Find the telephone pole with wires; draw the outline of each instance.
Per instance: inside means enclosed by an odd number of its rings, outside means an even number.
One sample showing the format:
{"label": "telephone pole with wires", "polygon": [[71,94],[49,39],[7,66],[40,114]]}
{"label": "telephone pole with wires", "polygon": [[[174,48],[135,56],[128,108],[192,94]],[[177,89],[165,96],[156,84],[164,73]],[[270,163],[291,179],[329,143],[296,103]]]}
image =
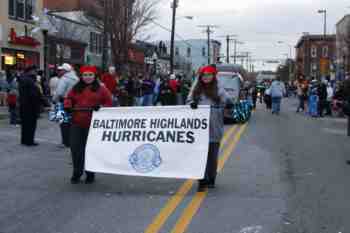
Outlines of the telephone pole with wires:
{"label": "telephone pole with wires", "polygon": [[171,34],[170,51],[170,73],[172,74],[174,71],[174,48],[175,32],[176,14],[176,10],[178,6],[179,2],[179,0],[173,0],[172,4],[171,2],[172,12],[172,25]]}
{"label": "telephone pole with wires", "polygon": [[234,39],[238,36],[236,35],[228,35],[226,36],[221,36],[222,38],[225,37],[226,39],[227,48],[225,49],[227,49],[226,54],[226,63],[229,64],[230,62],[230,45],[231,41],[236,41],[236,39]]}
{"label": "telephone pole with wires", "polygon": [[211,60],[210,57],[211,59],[210,46],[211,42],[210,35],[215,32],[210,29],[214,28],[218,28],[220,26],[214,25],[199,25],[198,27],[202,28],[206,28],[206,30],[202,32],[207,33],[207,41],[208,39],[207,44],[208,42],[207,46],[208,48],[207,47],[208,52],[207,50],[208,56],[208,65],[211,64]]}

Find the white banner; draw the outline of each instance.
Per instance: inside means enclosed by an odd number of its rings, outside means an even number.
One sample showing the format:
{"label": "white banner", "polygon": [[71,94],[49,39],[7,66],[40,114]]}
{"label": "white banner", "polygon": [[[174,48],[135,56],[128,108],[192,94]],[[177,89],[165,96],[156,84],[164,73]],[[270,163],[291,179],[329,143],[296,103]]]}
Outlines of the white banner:
{"label": "white banner", "polygon": [[209,126],[210,106],[201,106],[197,109],[193,110],[188,106],[175,106],[173,107],[156,107],[104,108],[97,112],[94,112],[86,148],[85,168],[89,171],[112,174],[155,177],[194,179],[200,179],[204,177],[208,151],[209,139]]}

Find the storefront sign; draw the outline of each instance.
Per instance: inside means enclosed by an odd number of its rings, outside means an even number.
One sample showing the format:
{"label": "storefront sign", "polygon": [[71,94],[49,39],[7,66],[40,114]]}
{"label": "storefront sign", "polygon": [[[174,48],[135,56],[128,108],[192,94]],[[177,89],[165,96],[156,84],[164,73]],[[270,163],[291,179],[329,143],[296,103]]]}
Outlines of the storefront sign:
{"label": "storefront sign", "polygon": [[86,170],[96,172],[124,175],[154,177],[175,178],[200,179],[204,177],[207,158],[209,138],[209,122],[210,106],[202,106],[195,110],[190,109],[188,106],[176,106],[174,107],[114,108],[106,108],[94,113],[87,143],[85,166]]}

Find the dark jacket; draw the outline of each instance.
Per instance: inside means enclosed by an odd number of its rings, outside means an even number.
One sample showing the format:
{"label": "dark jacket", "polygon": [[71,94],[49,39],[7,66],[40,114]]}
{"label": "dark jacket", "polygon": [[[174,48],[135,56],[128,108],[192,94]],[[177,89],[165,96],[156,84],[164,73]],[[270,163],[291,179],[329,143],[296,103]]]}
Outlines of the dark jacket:
{"label": "dark jacket", "polygon": [[327,88],[326,84],[322,83],[322,85],[321,83],[318,89],[318,95],[320,100],[325,101],[327,100]]}
{"label": "dark jacket", "polygon": [[36,84],[36,76],[34,75],[29,75],[25,74],[20,77],[18,84],[19,97],[20,111],[22,118],[29,118],[31,117],[36,118],[39,116],[42,103],[42,96],[40,91],[37,85]]}

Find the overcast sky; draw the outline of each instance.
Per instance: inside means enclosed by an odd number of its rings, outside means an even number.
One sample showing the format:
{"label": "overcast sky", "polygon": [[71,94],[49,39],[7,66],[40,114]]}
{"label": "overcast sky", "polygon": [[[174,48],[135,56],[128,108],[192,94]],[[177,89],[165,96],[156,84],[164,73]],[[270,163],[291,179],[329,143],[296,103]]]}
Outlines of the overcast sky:
{"label": "overcast sky", "polygon": [[[211,36],[215,39],[222,40],[223,44],[223,48],[222,52],[226,51],[226,44],[221,36],[229,34],[237,34],[239,39],[246,44],[240,46],[239,50],[251,52],[255,59],[285,58],[285,53],[289,53],[289,49],[287,45],[277,44],[277,41],[284,41],[294,47],[303,32],[323,34],[323,15],[316,13],[320,9],[327,9],[327,19],[328,33],[335,33],[335,24],[346,14],[350,13],[350,1],[346,0],[214,0],[179,0],[179,5],[177,13],[178,16],[195,16],[194,20],[181,19],[177,19],[176,32],[185,39],[191,39],[206,38],[206,35],[202,33],[203,30],[196,25],[211,24],[219,26]],[[171,27],[171,11],[170,4],[173,0],[160,0],[157,22],[169,28]],[[157,26],[152,26],[151,34],[153,40],[170,40],[170,33]],[[262,65],[257,63],[256,66],[260,69],[271,69],[272,67]]]}

